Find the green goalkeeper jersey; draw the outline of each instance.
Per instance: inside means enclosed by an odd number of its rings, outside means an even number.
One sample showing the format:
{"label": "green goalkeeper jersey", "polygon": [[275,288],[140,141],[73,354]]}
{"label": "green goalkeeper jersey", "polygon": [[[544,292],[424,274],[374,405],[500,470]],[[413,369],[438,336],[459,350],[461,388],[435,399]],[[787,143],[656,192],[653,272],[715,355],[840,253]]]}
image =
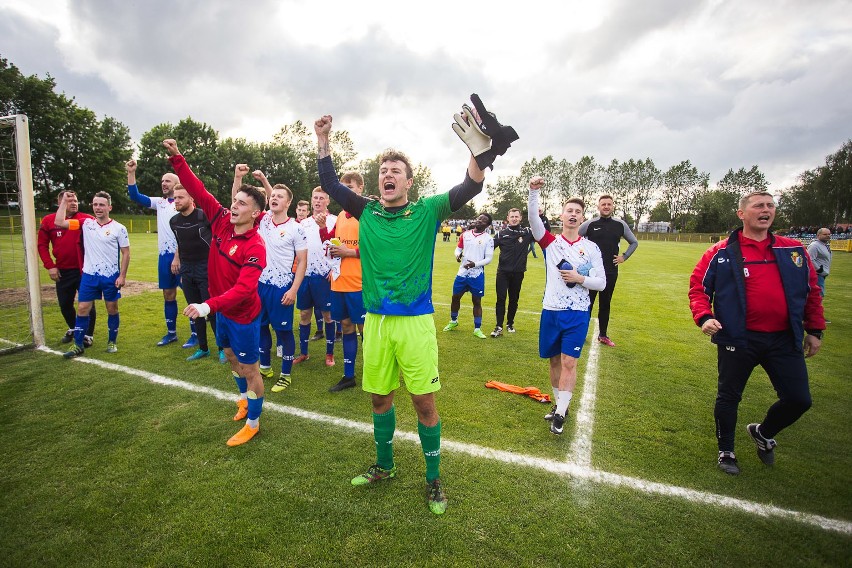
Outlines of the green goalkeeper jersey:
{"label": "green goalkeeper jersey", "polygon": [[359,238],[362,272],[362,296],[367,312],[384,315],[403,315],[410,316],[434,313],[432,301],[432,280],[434,252],[437,233],[441,222],[451,214],[449,195],[445,194],[421,198],[417,202],[409,203],[399,211],[389,213],[376,201],[369,201],[360,217]]}

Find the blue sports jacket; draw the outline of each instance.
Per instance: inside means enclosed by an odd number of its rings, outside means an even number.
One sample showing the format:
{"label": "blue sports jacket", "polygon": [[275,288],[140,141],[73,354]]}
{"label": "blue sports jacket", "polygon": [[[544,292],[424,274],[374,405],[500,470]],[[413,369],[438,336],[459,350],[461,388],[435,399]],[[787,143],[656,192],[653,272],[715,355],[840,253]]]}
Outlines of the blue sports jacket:
{"label": "blue sports jacket", "polygon": [[[743,259],[739,242],[739,234],[742,229],[738,228],[723,240],[709,248],[699,261],[690,278],[689,299],[694,321],[700,327],[707,319],[716,318],[723,328],[712,337],[713,343],[744,348],[747,344],[746,333],[746,301]],[[769,232],[770,246],[774,254],[780,274],[788,309],[790,327],[792,331],[796,350],[801,352],[805,330],[813,331],[826,329],[816,272],[803,244],[796,240],[775,235]]]}

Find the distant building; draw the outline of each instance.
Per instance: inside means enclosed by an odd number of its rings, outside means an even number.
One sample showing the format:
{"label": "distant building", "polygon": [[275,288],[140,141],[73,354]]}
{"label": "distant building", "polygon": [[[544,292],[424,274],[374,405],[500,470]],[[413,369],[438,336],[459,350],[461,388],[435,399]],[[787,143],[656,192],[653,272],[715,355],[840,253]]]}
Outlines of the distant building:
{"label": "distant building", "polygon": [[667,233],[672,232],[671,226],[671,222],[640,222],[638,225],[638,232],[655,233]]}

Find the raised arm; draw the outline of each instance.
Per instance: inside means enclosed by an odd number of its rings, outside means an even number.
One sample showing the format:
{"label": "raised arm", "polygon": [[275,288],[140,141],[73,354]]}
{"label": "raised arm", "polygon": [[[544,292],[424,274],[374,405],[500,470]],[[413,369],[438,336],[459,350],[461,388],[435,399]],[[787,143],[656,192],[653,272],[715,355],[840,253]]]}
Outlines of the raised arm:
{"label": "raised arm", "polygon": [[68,193],[66,192],[63,196],[62,200],[59,203],[58,209],[55,216],[54,225],[59,228],[68,229],[70,226],[70,222],[66,218],[67,211]]}
{"label": "raised arm", "polygon": [[539,195],[540,189],[546,184],[542,176],[533,176],[530,180],[529,185],[528,208],[528,217],[533,238],[537,241],[544,237],[546,231],[543,223],[537,213],[539,209]]}
{"label": "raised arm", "polygon": [[136,179],[137,161],[130,159],[125,165],[127,176],[128,194],[131,199],[132,200],[146,207],[151,207],[151,201],[149,197],[140,193],[136,184]]}
{"label": "raised arm", "polygon": [[346,186],[341,183],[335,171],[330,155],[330,144],[329,140],[332,124],[332,115],[325,115],[315,121],[314,127],[318,143],[318,170],[322,189],[327,193],[346,211],[352,214],[355,218],[359,218],[369,200],[365,197],[356,194]]}
{"label": "raised arm", "polygon": [[180,182],[195,201],[197,206],[202,210],[210,221],[212,223],[222,209],[221,205],[215,197],[207,191],[200,179],[194,173],[186,162],[185,158],[181,154],[174,139],[165,139],[163,144],[169,154],[169,160],[178,177]]}
{"label": "raised arm", "polygon": [[255,180],[259,181],[264,189],[266,194],[267,204],[271,198],[273,188],[265,175],[261,170],[256,170],[251,173]]}
{"label": "raised arm", "polygon": [[234,172],[234,177],[232,185],[232,199],[234,199],[239,191],[242,184],[242,180],[244,176],[248,174],[250,170],[247,164],[236,164]]}

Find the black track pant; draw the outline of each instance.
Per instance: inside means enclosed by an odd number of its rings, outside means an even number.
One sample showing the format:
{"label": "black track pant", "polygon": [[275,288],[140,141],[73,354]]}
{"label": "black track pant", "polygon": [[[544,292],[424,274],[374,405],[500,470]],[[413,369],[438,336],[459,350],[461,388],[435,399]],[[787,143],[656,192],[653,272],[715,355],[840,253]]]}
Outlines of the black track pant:
{"label": "black track pant", "polygon": [[[180,269],[181,275],[181,284],[187,303],[202,303],[209,299],[207,267],[207,263],[191,264],[182,264]],[[203,319],[200,322],[197,317],[196,321],[195,330],[198,340],[198,348],[202,350],[209,350],[208,343],[207,329]],[[215,336],[215,324],[216,318],[215,314],[211,314],[206,318]]]}
{"label": "black track pant", "polygon": [[[608,337],[608,327],[610,312],[610,307],[616,284],[618,273],[606,273],[606,286],[604,290],[600,292],[600,302],[598,311],[599,331],[600,336]],[[590,302],[591,300],[590,311],[594,306],[596,297],[599,293],[593,290],[589,290]]]}
{"label": "black track pant", "polygon": [[504,272],[498,271],[496,277],[496,325],[502,327],[504,319],[504,314],[506,310],[506,298],[508,293],[509,301],[507,319],[507,324],[511,326],[514,325],[514,320],[518,307],[518,302],[524,276],[525,272]]}
{"label": "black track pant", "polygon": [[803,353],[795,348],[794,338],[791,331],[768,333],[747,331],[748,348],[740,348],[718,345],[718,389],[714,412],[719,451],[733,451],[738,406],[750,375],[758,364],[765,370],[779,398],[768,410],[766,415],[760,423],[760,433],[766,438],[774,438],[777,433],[793,423],[811,407],[812,401],[809,389],[808,375]]}
{"label": "black track pant", "polygon": [[[74,303],[76,295],[78,291],[82,274],[79,269],[60,269],[60,279],[56,283],[56,292],[60,310],[69,328],[73,330],[76,326],[76,311]],[[96,315],[95,304],[93,301],[91,310],[89,314],[89,325],[86,335],[93,336],[96,320]]]}

